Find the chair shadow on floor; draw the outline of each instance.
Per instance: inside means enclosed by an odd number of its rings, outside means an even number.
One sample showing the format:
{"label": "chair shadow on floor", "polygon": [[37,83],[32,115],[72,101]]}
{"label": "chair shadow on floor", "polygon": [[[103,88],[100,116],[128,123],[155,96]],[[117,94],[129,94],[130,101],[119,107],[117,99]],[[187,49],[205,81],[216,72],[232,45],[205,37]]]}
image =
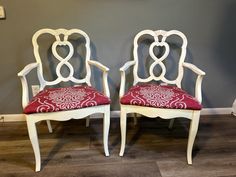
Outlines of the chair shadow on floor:
{"label": "chair shadow on floor", "polygon": [[[158,118],[148,118],[150,119],[144,118],[139,118],[138,122],[141,122],[134,126],[131,118],[128,122],[127,127],[127,141],[126,154],[141,146],[143,147],[138,150],[145,151],[153,151],[157,153],[162,152],[172,151],[176,150],[176,146],[183,146],[187,146],[187,143],[189,128],[190,121],[186,119],[182,118],[176,118],[175,124],[172,129],[168,129],[169,121],[164,119]],[[193,153],[194,158],[199,151],[199,148],[196,140],[196,145],[194,146]],[[184,150],[187,148],[178,148]]]}
{"label": "chair shadow on floor", "polygon": [[[58,122],[56,121],[52,123],[53,125],[53,129],[54,133],[52,134],[47,133],[49,132],[45,132],[45,134],[41,134],[40,139],[42,143],[42,141],[43,139],[48,138],[57,139],[57,142],[50,146],[50,150],[46,153],[45,151],[44,154],[46,154],[42,157],[44,157],[42,160],[42,169],[46,166],[47,166],[51,159],[54,159],[55,155],[60,153],[60,152],[66,144],[73,143],[71,142],[76,142],[75,139],[77,139],[79,143],[81,137],[84,137],[84,135],[88,134],[88,130],[85,129],[89,129],[84,126],[85,124],[85,120],[68,120],[70,121],[62,122]],[[89,142],[90,141],[89,136],[90,135],[87,135],[88,141]],[[64,158],[68,158],[68,154],[67,156],[63,157]],[[101,148],[101,153],[103,152]],[[86,147],[89,148],[89,147],[90,146]],[[82,129],[84,130],[79,130]],[[76,129],[77,127],[77,131]],[[79,134],[79,138],[78,136]]]}

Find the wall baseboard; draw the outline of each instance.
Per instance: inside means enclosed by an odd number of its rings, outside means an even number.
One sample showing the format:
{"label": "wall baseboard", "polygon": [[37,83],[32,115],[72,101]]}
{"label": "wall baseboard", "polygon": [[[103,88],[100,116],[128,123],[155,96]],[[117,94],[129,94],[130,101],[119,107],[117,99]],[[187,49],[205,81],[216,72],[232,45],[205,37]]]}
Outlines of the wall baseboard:
{"label": "wall baseboard", "polygon": [[15,122],[22,121],[26,121],[25,115],[23,114],[4,114],[0,115],[0,122]]}
{"label": "wall baseboard", "polygon": [[221,115],[232,114],[233,110],[232,107],[226,107],[224,108],[206,108],[202,109],[201,114],[202,115]]}
{"label": "wall baseboard", "polygon": [[[206,108],[202,109],[201,114],[202,115],[224,115],[231,114],[233,111],[234,110],[230,107],[227,107],[223,108]],[[26,121],[25,115],[23,114],[3,114],[1,115],[0,116],[0,122],[11,122]],[[116,111],[111,111],[111,118],[118,118],[120,115],[120,111],[118,110]],[[92,117],[90,118],[100,118],[103,116],[100,114],[95,114],[90,116]]]}

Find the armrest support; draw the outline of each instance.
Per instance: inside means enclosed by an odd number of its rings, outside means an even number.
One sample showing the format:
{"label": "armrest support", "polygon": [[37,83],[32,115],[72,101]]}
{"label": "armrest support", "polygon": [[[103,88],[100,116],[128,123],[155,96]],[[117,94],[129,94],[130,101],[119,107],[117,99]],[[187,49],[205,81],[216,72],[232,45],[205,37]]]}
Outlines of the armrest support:
{"label": "armrest support", "polygon": [[104,94],[108,97],[110,97],[110,93],[108,83],[108,74],[109,68],[96,61],[93,60],[89,60],[88,62],[90,65],[94,65],[95,66],[101,70],[103,71],[103,86]]}
{"label": "armrest support", "polygon": [[121,81],[119,95],[120,98],[124,95],[125,91],[125,86],[126,78],[125,71],[129,68],[135,64],[136,64],[136,61],[130,61],[126,62],[120,69],[121,75]]}
{"label": "armrest support", "polygon": [[195,87],[195,96],[200,103],[202,102],[202,90],[201,92],[202,88],[201,90],[202,81],[203,77],[206,73],[194,65],[189,63],[183,63],[183,66],[191,70],[198,75],[196,80]]}
{"label": "armrest support", "polygon": [[24,109],[27,105],[29,101],[29,94],[28,85],[27,81],[26,76],[31,70],[39,66],[39,64],[37,63],[31,63],[24,67],[24,69],[19,72],[18,75],[20,78],[22,85],[22,106]]}

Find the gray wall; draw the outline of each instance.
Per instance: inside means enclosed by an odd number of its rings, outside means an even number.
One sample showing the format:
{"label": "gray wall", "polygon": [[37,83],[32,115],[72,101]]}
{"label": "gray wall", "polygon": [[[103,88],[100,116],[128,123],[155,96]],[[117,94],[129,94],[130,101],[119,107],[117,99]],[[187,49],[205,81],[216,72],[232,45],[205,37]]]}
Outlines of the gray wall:
{"label": "gray wall", "polygon": [[[31,42],[31,38],[34,32],[39,29],[47,27],[52,28],[80,28],[89,34],[96,52],[92,54],[102,63],[110,67],[109,80],[111,92],[111,96],[114,101],[112,107],[113,111],[119,109],[118,100],[118,92],[120,80],[118,69],[121,66],[132,57],[132,41],[135,34],[144,29],[177,29],[185,33],[189,41],[187,61],[192,62],[205,71],[207,74],[203,81],[203,103],[204,107],[212,108],[217,107],[231,107],[233,101],[236,96],[236,66],[235,43],[236,39],[235,35],[236,31],[236,1],[234,0],[169,0],[69,0],[65,1],[51,0],[1,0],[0,4],[5,7],[7,18],[0,21],[0,114],[17,113],[22,113],[21,102],[21,85],[19,80],[16,75],[25,65],[34,61]],[[184,82],[190,81],[192,84],[192,78],[187,78]]]}

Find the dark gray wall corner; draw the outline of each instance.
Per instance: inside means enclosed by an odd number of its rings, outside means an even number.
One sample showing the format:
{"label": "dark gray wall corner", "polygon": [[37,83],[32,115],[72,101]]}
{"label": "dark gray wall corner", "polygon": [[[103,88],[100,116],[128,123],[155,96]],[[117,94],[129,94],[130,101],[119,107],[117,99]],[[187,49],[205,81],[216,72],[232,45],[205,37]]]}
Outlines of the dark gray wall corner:
{"label": "dark gray wall corner", "polygon": [[[1,0],[0,5],[3,5],[6,11],[6,20],[0,20],[0,69],[1,73],[0,78],[0,114],[14,114],[22,112],[21,103],[21,85],[17,73],[27,64],[35,61],[32,48],[31,38],[36,30],[47,27],[55,29],[60,28],[78,28],[83,30],[90,36],[93,46],[94,52],[92,56],[110,68],[109,77],[109,84],[113,101],[112,110],[119,110],[118,95],[120,79],[119,71],[119,67],[132,58],[132,47],[133,37],[140,31],[144,29],[162,29],[167,30],[176,29],[181,31],[188,37],[188,57],[186,60],[193,63],[208,73],[203,81],[203,103],[204,107],[212,108],[221,107],[231,107],[236,95],[235,43],[236,39],[236,0],[210,0],[206,1],[202,0],[197,1],[193,0],[148,0],[144,1],[140,0],[129,0],[125,1],[109,0],[69,0],[65,1],[49,0],[34,0],[36,1],[25,0],[17,1]],[[191,78],[185,78],[184,83],[192,82]]]}

